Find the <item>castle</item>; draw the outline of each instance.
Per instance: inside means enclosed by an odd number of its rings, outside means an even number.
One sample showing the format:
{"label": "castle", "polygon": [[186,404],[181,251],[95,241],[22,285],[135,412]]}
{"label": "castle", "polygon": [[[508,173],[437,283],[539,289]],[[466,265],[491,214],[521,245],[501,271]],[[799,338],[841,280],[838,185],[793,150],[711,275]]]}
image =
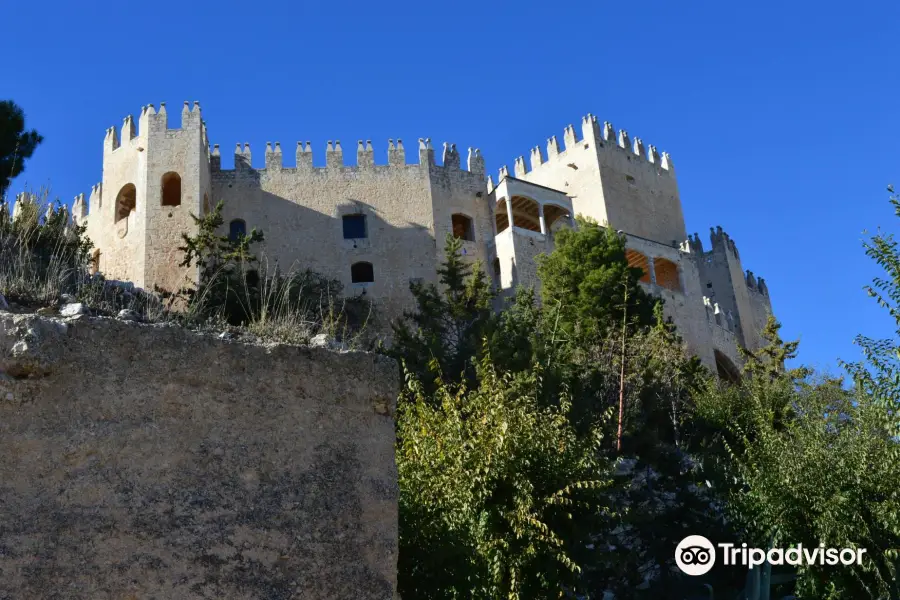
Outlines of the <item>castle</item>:
{"label": "castle", "polygon": [[503,166],[496,181],[486,173],[480,150],[469,148],[465,168],[455,144],[444,144],[439,165],[430,139],[418,139],[415,159],[410,161],[402,140],[388,140],[386,164],[377,164],[371,141],[358,141],[355,166],[345,165],[341,141],[327,141],[324,167],[314,166],[311,142],[297,142],[294,167],[284,166],[282,145],[266,143],[264,168],[253,167],[249,144],[235,146],[234,169],[222,169],[219,145],[210,146],[198,102],[183,104],[181,129],[169,129],[166,104],[143,106],[137,122],[129,115],[120,130],[109,128],[104,139],[102,183],[94,186],[87,202],[82,193],[73,204],[73,219],[87,225],[87,233],[95,245],[94,268],[111,277],[134,282],[136,286],[175,289],[196,274],[179,267],[181,234],[195,229],[189,213],[202,214],[222,200],[225,234],[237,235],[258,227],[266,235],[258,250],[283,269],[301,265],[342,281],[347,294],[367,294],[389,318],[412,306],[411,280],[434,281],[447,232],[463,240],[461,253],[472,260],[481,259],[499,290],[507,294],[518,285],[537,285],[535,256],[552,250],[555,231],[574,226],[577,213],[624,232],[629,263],[644,269],[643,286],[666,301],[663,307],[692,351],[708,366],[730,377],[740,362],[737,346],[756,350],[771,304],[764,280],[743,269],[736,244],[720,227],[710,230],[711,248],[706,252],[698,235],[687,235],[672,159],[667,155],[590,114],[582,118],[580,135],[572,125],[565,127],[562,146],[554,135],[548,139],[545,152],[538,146],[530,149],[530,170],[521,156],[516,159],[512,174]]}

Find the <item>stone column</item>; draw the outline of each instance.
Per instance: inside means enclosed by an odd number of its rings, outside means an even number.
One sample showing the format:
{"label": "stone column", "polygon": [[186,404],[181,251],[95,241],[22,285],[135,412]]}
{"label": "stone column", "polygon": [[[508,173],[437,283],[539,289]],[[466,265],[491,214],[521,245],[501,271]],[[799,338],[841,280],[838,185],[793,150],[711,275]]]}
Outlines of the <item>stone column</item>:
{"label": "stone column", "polygon": [[539,203],[539,218],[540,230],[542,234],[547,235],[547,230],[545,218],[544,213],[544,208],[543,204]]}
{"label": "stone column", "polygon": [[648,257],[648,266],[650,273],[650,280],[651,284],[655,285],[657,284],[655,270],[654,261],[653,257]]}
{"label": "stone column", "polygon": [[513,212],[511,204],[511,198],[506,198],[506,203],[509,225],[510,230],[514,223],[513,216]]}

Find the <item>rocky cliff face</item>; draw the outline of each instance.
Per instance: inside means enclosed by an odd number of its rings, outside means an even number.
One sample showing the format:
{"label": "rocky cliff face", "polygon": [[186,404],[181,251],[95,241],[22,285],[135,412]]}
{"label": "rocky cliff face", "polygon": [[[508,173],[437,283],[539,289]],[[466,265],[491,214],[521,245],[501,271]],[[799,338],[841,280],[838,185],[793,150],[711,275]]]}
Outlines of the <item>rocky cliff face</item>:
{"label": "rocky cliff face", "polygon": [[0,313],[0,598],[144,599],[216,598],[393,599],[396,587],[398,489],[394,453],[394,410],[399,378],[395,362],[373,354],[298,347],[248,345],[200,335],[171,326],[149,326],[127,321],[80,316],[69,320]]}

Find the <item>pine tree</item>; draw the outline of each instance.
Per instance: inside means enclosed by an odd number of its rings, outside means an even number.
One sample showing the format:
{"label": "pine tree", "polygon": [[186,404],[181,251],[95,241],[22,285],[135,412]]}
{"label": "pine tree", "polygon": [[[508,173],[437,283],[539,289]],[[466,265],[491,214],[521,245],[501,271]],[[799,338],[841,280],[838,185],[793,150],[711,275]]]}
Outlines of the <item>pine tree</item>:
{"label": "pine tree", "polygon": [[751,351],[739,346],[739,351],[745,361],[743,372],[749,376],[763,376],[773,379],[784,375],[793,380],[801,380],[810,374],[809,369],[802,366],[790,369],[786,368],[786,361],[796,359],[800,340],[784,341],[781,337],[779,332],[782,326],[773,315],[769,314],[765,325],[761,333],[766,345],[755,351]]}
{"label": "pine tree", "polygon": [[33,129],[29,131],[25,131],[25,115],[22,109],[11,100],[0,101],[0,199],[4,198],[11,181],[25,170],[25,161],[30,158],[37,147],[43,140],[43,136]]}
{"label": "pine tree", "polygon": [[416,310],[404,312],[404,317],[393,324],[394,340],[390,354],[407,365],[408,369],[423,381],[429,391],[433,390],[433,382],[437,377],[447,381],[463,381],[474,382],[476,364],[484,338],[493,320],[492,301],[495,295],[480,263],[470,263],[463,259],[460,252],[462,241],[448,234],[445,242],[444,259],[437,271],[440,286],[429,283],[411,282],[410,288],[416,303]]}
{"label": "pine tree", "polygon": [[639,327],[651,326],[655,322],[654,306],[659,300],[650,296],[637,283],[643,273],[640,268],[629,267],[626,257],[624,239],[613,230],[599,226],[596,222],[586,218],[577,217],[578,229],[562,229],[556,235],[554,252],[538,257],[538,271],[544,305],[549,309],[558,308],[560,327],[576,343],[598,339],[620,325],[626,312],[629,323]]}

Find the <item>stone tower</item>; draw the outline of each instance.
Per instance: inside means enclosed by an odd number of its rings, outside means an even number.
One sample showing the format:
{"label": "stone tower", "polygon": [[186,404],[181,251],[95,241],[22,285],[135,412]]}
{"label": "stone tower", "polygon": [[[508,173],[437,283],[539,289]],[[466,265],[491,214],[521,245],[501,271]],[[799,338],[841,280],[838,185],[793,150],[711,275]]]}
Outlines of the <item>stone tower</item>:
{"label": "stone tower", "polygon": [[[179,266],[183,256],[179,249],[182,233],[196,231],[190,213],[201,215],[210,208],[210,168],[207,135],[197,101],[192,108],[184,102],[181,129],[169,129],[165,103],[161,104],[158,112],[152,104],[142,108],[137,129],[132,116],[125,117],[120,136],[115,127],[107,130],[104,142],[102,183],[93,189],[89,201],[88,235],[98,250],[94,256],[95,268],[111,278],[133,281],[138,287],[158,286],[173,291],[183,286],[186,278],[196,280],[197,273]],[[76,204],[74,208],[76,220],[85,218],[85,206]]]}
{"label": "stone tower", "polygon": [[686,239],[685,223],[672,160],[666,153],[660,154],[653,145],[646,146],[640,138],[631,138],[624,129],[617,133],[609,122],[600,125],[594,115],[583,116],[580,138],[573,125],[565,127],[563,137],[563,149],[554,135],[547,140],[546,159],[538,146],[531,149],[531,171],[527,170],[523,156],[516,160],[515,177],[559,190],[572,197],[576,213],[636,236],[676,247]]}

